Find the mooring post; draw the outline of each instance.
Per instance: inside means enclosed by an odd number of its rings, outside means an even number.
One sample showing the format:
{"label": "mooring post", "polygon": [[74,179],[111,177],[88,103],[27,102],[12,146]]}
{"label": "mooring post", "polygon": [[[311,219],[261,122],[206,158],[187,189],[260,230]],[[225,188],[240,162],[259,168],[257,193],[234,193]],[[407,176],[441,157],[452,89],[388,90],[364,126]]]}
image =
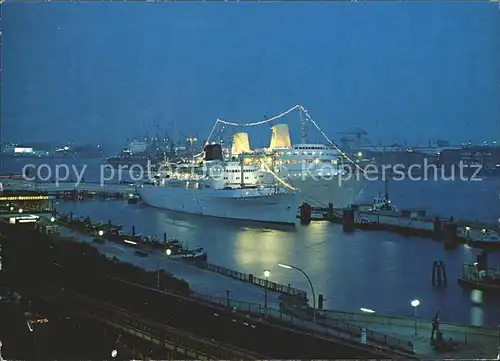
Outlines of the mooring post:
{"label": "mooring post", "polygon": [[438,269],[437,265],[437,261],[435,261],[433,262],[432,277],[432,284],[435,285],[436,283],[436,277],[437,267]]}
{"label": "mooring post", "polygon": [[334,216],[333,203],[329,203],[328,206],[328,220],[331,222],[333,222],[334,218]]}
{"label": "mooring post", "polygon": [[342,221],[343,228],[343,232],[346,233],[353,232],[355,228],[355,219],[354,210],[352,209],[345,209],[343,212],[343,223]]}
{"label": "mooring post", "polygon": [[447,284],[447,278],[446,269],[444,261],[440,261],[441,268],[443,281],[443,285],[446,286]]}

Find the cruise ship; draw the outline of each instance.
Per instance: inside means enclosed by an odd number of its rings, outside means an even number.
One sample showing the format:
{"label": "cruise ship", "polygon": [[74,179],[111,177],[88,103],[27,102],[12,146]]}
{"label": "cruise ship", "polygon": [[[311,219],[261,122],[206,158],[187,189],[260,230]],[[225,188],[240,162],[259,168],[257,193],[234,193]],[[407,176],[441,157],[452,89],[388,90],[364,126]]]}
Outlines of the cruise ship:
{"label": "cruise ship", "polygon": [[143,184],[138,187],[138,192],[143,202],[151,206],[168,210],[201,215],[240,220],[294,225],[302,197],[296,192],[278,186],[270,180],[270,173],[262,172],[257,166],[244,164],[243,160],[224,160],[222,148],[219,144],[210,144],[205,146],[202,167],[193,166],[190,172],[183,172],[173,171],[156,175],[150,184]]}
{"label": "cruise ship", "polygon": [[363,177],[356,173],[356,166],[351,164],[348,168],[343,160],[344,158],[338,149],[321,144],[312,144],[304,143],[292,145],[287,124],[278,124],[272,127],[272,136],[269,148],[252,150],[251,151],[247,133],[238,133],[233,136],[232,155],[248,154],[249,164],[261,163],[262,170],[268,170],[301,193],[303,201],[315,206],[326,207],[330,202],[336,207],[346,207],[355,202],[363,187]]}

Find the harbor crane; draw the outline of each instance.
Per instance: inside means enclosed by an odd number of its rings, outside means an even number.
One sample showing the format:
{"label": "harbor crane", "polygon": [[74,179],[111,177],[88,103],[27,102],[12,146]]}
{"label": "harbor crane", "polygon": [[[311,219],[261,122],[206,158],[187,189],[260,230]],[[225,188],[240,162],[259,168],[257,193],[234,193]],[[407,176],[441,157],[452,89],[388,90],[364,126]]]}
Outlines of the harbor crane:
{"label": "harbor crane", "polygon": [[358,127],[353,130],[354,131],[346,132],[336,132],[336,134],[344,135],[341,139],[342,146],[345,150],[346,149],[352,148],[353,143],[356,148],[357,148],[361,147],[363,142],[369,142],[366,137],[369,134],[365,130],[359,127]]}

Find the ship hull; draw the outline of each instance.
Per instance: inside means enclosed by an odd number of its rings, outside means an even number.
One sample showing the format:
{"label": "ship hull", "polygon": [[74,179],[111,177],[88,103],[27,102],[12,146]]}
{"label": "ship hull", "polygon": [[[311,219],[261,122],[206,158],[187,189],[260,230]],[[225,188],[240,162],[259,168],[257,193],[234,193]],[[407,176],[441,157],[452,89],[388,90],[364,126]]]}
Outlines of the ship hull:
{"label": "ship hull", "polygon": [[287,179],[287,182],[299,190],[302,195],[302,200],[314,206],[319,206],[324,207],[331,203],[337,208],[344,208],[355,203],[358,199],[364,186],[364,182],[361,178],[357,179],[354,175],[351,180],[345,176],[339,180],[338,177],[331,179],[326,179],[319,177],[312,177],[308,176],[304,177],[298,177]]}
{"label": "ship hull", "polygon": [[248,189],[230,189],[226,190],[204,189],[147,185],[142,185],[138,190],[141,200],[146,204],[153,207],[179,212],[214,217],[248,221],[295,225],[297,211],[301,201],[301,196],[297,193],[282,193],[266,194],[264,190]]}

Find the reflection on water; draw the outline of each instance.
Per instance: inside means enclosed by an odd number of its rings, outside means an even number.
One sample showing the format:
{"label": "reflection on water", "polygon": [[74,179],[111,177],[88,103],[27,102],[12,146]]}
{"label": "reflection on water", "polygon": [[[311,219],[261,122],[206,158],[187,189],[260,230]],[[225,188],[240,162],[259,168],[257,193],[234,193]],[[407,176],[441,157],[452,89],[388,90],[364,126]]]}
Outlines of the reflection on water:
{"label": "reflection on water", "polygon": [[469,322],[471,325],[480,326],[484,325],[485,324],[484,313],[483,309],[480,307],[476,306],[472,306],[470,314],[471,318]]}
{"label": "reflection on water", "polygon": [[293,239],[289,238],[287,233],[278,231],[270,232],[263,232],[259,230],[248,229],[238,233],[235,237],[234,254],[237,263],[245,266],[250,269],[254,269],[257,276],[262,277],[261,273],[272,265],[279,263],[280,254],[286,254],[290,253],[294,245]]}
{"label": "reflection on water", "polygon": [[[480,308],[475,308],[471,293],[460,288],[455,281],[462,275],[462,263],[473,263],[479,250],[461,246],[454,250],[445,250],[441,243],[429,239],[407,238],[385,232],[356,232],[344,234],[340,225],[323,222],[313,222],[310,226],[282,227],[269,228],[264,225],[170,212],[139,205],[131,205],[118,201],[59,203],[56,208],[64,212],[71,210],[105,222],[109,220],[123,224],[124,230],[130,232],[133,224],[139,234],[162,236],[165,231],[169,237],[178,238],[192,247],[203,246],[207,250],[210,262],[261,277],[264,270],[271,270],[270,280],[302,289],[311,294],[308,282],[300,272],[278,267],[277,263],[288,263],[301,268],[309,275],[314,285],[316,294],[324,294],[326,308],[357,312],[360,307],[370,308],[381,314],[393,314],[412,317],[414,311],[409,302],[417,297],[420,301],[419,316],[432,318],[438,307],[442,321],[471,322],[471,317],[476,324],[482,322],[495,326],[500,319],[497,296],[483,293]],[[416,196],[410,197],[395,184],[390,185],[394,195],[401,194],[402,198],[393,202],[401,207],[409,206],[409,198],[415,199],[433,209],[438,202],[442,208],[444,202],[414,188],[412,192]],[[431,283],[432,264],[437,260],[445,261],[449,287],[445,289],[434,288]],[[480,213],[469,214],[469,218],[478,217],[486,209],[496,209],[496,196],[492,203],[479,207],[472,206],[478,202],[471,203],[467,211]],[[491,254],[489,264],[496,265],[500,259],[499,255]],[[473,194],[462,199],[474,198]],[[447,211],[454,214],[454,208]],[[454,193],[447,189],[447,194]],[[423,188],[428,191],[429,185]]]}

